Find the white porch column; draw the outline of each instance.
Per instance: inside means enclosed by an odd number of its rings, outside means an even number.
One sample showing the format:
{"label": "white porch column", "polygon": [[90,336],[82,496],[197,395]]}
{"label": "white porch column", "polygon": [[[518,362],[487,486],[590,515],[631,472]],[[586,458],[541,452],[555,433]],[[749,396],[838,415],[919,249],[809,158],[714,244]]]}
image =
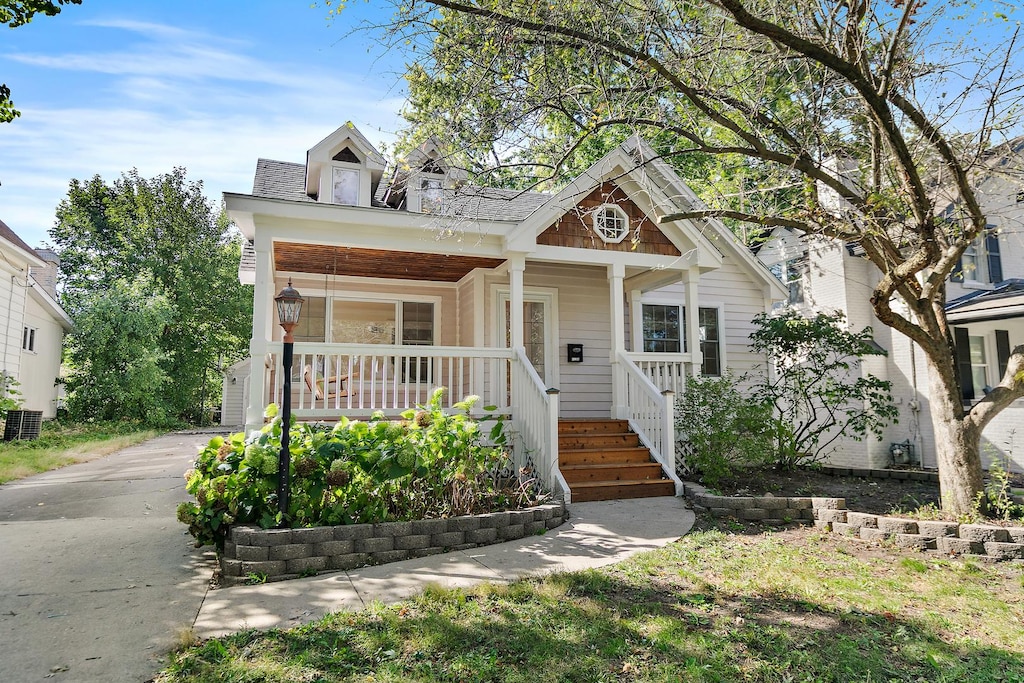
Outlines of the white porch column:
{"label": "white porch column", "polygon": [[635,353],[643,351],[643,329],[642,306],[641,302],[642,296],[642,290],[638,289],[630,289],[630,306],[629,311],[631,326],[630,324],[631,333],[630,337],[631,341],[631,351]]}
{"label": "white porch column", "polygon": [[273,322],[272,314],[274,291],[274,282],[270,240],[256,239],[255,244],[255,275],[252,337],[250,343],[251,368],[248,390],[248,402],[245,418],[247,432],[262,426],[266,397],[267,370],[265,363],[268,342],[271,338]]}
{"label": "white porch column", "polygon": [[508,259],[510,284],[510,293],[509,297],[510,307],[509,321],[510,327],[510,345],[512,349],[524,347],[524,286],[525,254],[514,254]]}
{"label": "white porch column", "polygon": [[693,376],[700,375],[702,363],[702,354],[700,346],[699,307],[699,271],[694,267],[684,271],[683,280],[685,286],[686,308],[686,328],[688,350],[693,360],[690,370]]}
{"label": "white porch column", "polygon": [[628,414],[628,400],[625,383],[619,363],[619,355],[625,351],[625,329],[624,288],[625,266],[619,262],[608,266],[608,272],[610,303],[611,333],[610,363],[612,374],[612,417],[616,419],[625,419]]}

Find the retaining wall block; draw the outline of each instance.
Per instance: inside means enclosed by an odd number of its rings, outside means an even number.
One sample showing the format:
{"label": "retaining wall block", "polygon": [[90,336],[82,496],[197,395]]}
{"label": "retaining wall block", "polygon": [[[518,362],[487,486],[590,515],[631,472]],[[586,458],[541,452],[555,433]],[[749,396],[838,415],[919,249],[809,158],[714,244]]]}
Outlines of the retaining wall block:
{"label": "retaining wall block", "polygon": [[[504,540],[513,540],[523,538],[525,534],[524,524],[511,524],[498,530],[500,538]],[[437,545],[436,540],[434,545]]]}
{"label": "retaining wall block", "polygon": [[[763,524],[771,526],[783,526],[787,524],[787,520],[776,518],[767,518],[761,521]],[[776,512],[775,510],[771,512]]]}
{"label": "retaining wall block", "polygon": [[1015,543],[1024,543],[1024,527],[1008,527],[1007,531],[1010,538],[1010,542]]}
{"label": "retaining wall block", "polygon": [[938,537],[936,540],[938,550],[944,554],[949,555],[976,554],[984,554],[985,550],[984,543],[961,538],[945,537]]}
{"label": "retaining wall block", "polygon": [[506,510],[505,512],[497,512],[481,515],[481,525],[493,528],[499,528],[510,525],[509,514]]}
{"label": "retaining wall block", "polygon": [[830,532],[832,529],[832,522],[814,519],[813,523],[816,528],[824,532]]}
{"label": "retaining wall block", "polygon": [[808,497],[792,497],[788,499],[788,507],[792,509],[802,510],[807,509],[813,509],[813,500]]}
{"label": "retaining wall block", "polygon": [[749,496],[739,497],[730,497],[722,496],[717,498],[717,505],[735,510],[749,508],[754,506],[754,498]]}
{"label": "retaining wall block", "polygon": [[[550,530],[558,527],[562,525],[565,521],[561,516],[555,516],[546,521],[546,528]],[[500,529],[500,526],[496,530]]]}
{"label": "retaining wall block", "polygon": [[240,545],[236,547],[234,558],[241,561],[251,562],[266,561],[269,559],[269,548],[266,546],[258,546]]}
{"label": "retaining wall block", "polygon": [[432,536],[426,535],[408,535],[394,538],[394,546],[396,550],[406,550],[423,549],[429,547],[431,543]]}
{"label": "retaining wall block", "polygon": [[954,537],[958,536],[959,524],[954,522],[936,521],[928,520],[920,520],[917,522],[918,532],[922,535],[935,538],[942,537]]}
{"label": "retaining wall block", "polygon": [[[448,521],[448,529],[451,531],[468,531],[475,530],[480,528],[481,522],[479,518],[470,516],[450,518]],[[523,511],[529,514],[529,518],[532,519],[532,511]]]}
{"label": "retaining wall block", "polygon": [[341,541],[333,540],[313,545],[313,554],[326,557],[350,554],[354,551],[354,541],[349,540]]}
{"label": "retaining wall block", "polygon": [[755,506],[768,510],[776,510],[787,509],[789,505],[788,499],[784,497],[766,496],[755,498]]}
{"label": "retaining wall block", "polygon": [[370,560],[372,564],[385,564],[404,560],[410,557],[409,550],[390,550],[388,551],[374,552],[370,554]]}
{"label": "retaining wall block", "polygon": [[878,528],[878,515],[849,511],[847,514],[847,523],[855,527]]}
{"label": "retaining wall block", "polygon": [[461,551],[476,548],[478,545],[471,543],[464,543],[451,548],[452,551]]}
{"label": "retaining wall block", "polygon": [[[465,543],[465,532],[457,531],[451,531],[432,535],[430,545],[443,548],[450,548]],[[511,528],[506,526],[506,529]]]}
{"label": "retaining wall block", "polygon": [[411,532],[412,523],[408,521],[402,522],[391,522],[375,523],[373,526],[373,536],[378,538],[408,536]]}
{"label": "retaining wall block", "polygon": [[[483,528],[466,532],[466,542],[481,544],[487,544],[494,543],[497,539],[497,529],[493,527]],[[542,525],[546,529],[547,527],[547,521],[534,522]]]}
{"label": "retaining wall block", "polygon": [[275,546],[291,544],[292,532],[290,529],[268,529],[261,531],[253,536],[251,545],[264,546]]}
{"label": "retaining wall block", "polygon": [[823,509],[827,509],[842,510],[846,509],[845,499],[839,498],[811,497],[812,508]]}
{"label": "retaining wall block", "polygon": [[748,508],[737,510],[741,519],[748,520],[764,520],[768,518],[769,514],[767,510],[761,508],[752,507]]}
{"label": "retaining wall block", "polygon": [[546,531],[546,526],[544,522],[540,521],[532,521],[524,524],[524,536],[534,535]]}
{"label": "retaining wall block", "polygon": [[908,534],[898,533],[893,535],[894,542],[898,547],[911,549],[924,550],[935,550],[937,546],[935,538],[917,534]]}
{"label": "retaining wall block", "polygon": [[[554,509],[550,506],[541,506],[533,509],[533,521],[538,521],[545,522],[550,516]],[[483,520],[481,520],[481,526],[483,526]]]}
{"label": "retaining wall block", "polygon": [[889,517],[878,517],[878,529],[887,534],[919,534],[918,525],[916,520],[905,519]]}
{"label": "retaining wall block", "polygon": [[292,543],[283,545],[271,546],[269,549],[269,560],[290,560],[310,557],[312,554],[312,546],[308,544],[302,544]]}
{"label": "retaining wall block", "polygon": [[448,519],[426,519],[422,520],[415,520],[411,522],[411,533],[415,535],[425,534],[430,535],[444,533],[448,531]]}
{"label": "retaining wall block", "polygon": [[1024,544],[1007,542],[985,542],[983,546],[986,554],[998,560],[1007,560],[1024,559]]}
{"label": "retaining wall block", "polygon": [[860,528],[847,523],[833,521],[835,522],[831,522],[831,531],[834,533],[849,536],[858,536]]}
{"label": "retaining wall block", "polygon": [[355,550],[360,553],[377,553],[388,552],[394,550],[394,537],[373,537],[355,541]]}
{"label": "retaining wall block", "polygon": [[240,576],[245,576],[251,574],[263,574],[269,577],[282,575],[286,573],[286,562],[283,560],[276,561],[254,562],[242,562],[241,567]]}
{"label": "retaining wall block", "polygon": [[710,513],[715,517],[726,517],[730,516],[734,514],[735,510],[730,508],[720,507],[710,507]]}
{"label": "retaining wall block", "polygon": [[889,534],[879,529],[874,529],[866,527],[861,527],[858,532],[860,539],[868,541],[883,541],[888,538]]}
{"label": "retaining wall block", "polygon": [[241,569],[243,563],[239,560],[221,558],[220,565],[222,575],[226,577],[238,577],[242,575]]}
{"label": "retaining wall block", "polygon": [[1000,542],[1005,543],[1010,542],[1009,534],[1006,528],[986,525],[960,524],[958,535],[961,539],[965,539],[983,543],[988,542]]}
{"label": "retaining wall block", "polygon": [[847,511],[839,509],[819,508],[815,508],[813,511],[817,519],[824,521],[833,522],[847,523]]}
{"label": "retaining wall block", "polygon": [[[231,558],[235,558],[237,550],[237,544],[233,542],[229,541],[225,541],[222,555]],[[229,535],[230,537],[230,530]]]}
{"label": "retaining wall block", "polygon": [[340,541],[348,540],[351,541],[357,541],[373,537],[373,524],[357,524],[355,525],[342,525],[334,527],[334,539]]}
{"label": "retaining wall block", "polygon": [[237,544],[244,545],[252,545],[252,534],[256,532],[260,528],[250,525],[237,525],[231,527],[228,532],[227,539]]}
{"label": "retaining wall block", "polygon": [[409,550],[410,558],[418,558],[440,554],[444,552],[443,548],[430,546],[426,548]]}
{"label": "retaining wall block", "polygon": [[316,527],[296,529],[292,529],[292,543],[303,543],[314,544],[334,540],[334,529],[330,526]]}
{"label": "retaining wall block", "polygon": [[327,558],[322,556],[312,556],[310,557],[288,560],[286,564],[286,573],[293,574],[298,574],[323,571],[327,569]]}
{"label": "retaining wall block", "polygon": [[327,558],[327,568],[331,570],[349,570],[364,566],[368,564],[370,560],[370,556],[365,553],[352,553],[343,555],[331,556]]}

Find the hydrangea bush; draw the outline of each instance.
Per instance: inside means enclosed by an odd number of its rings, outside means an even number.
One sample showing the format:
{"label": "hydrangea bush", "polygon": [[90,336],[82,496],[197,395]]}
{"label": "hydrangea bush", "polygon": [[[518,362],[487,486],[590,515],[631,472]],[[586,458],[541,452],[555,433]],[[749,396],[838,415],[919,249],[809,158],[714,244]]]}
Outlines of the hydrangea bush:
{"label": "hydrangea bush", "polygon": [[188,492],[196,499],[178,507],[178,520],[188,526],[198,545],[215,544],[220,550],[230,524],[256,524],[264,528],[282,525],[299,527],[406,520],[471,514],[532,506],[539,502],[539,492],[527,472],[515,472],[506,450],[506,435],[502,418],[493,416],[490,429],[469,414],[478,397],[471,396],[454,405],[456,412],[450,415],[440,407],[444,389],[437,389],[428,404],[403,413],[401,421],[391,421],[379,412],[366,422],[343,419],[333,426],[294,423],[290,426],[291,490],[289,509],[282,514],[277,501],[277,471],[283,425],[273,405],[268,412],[273,421],[248,437],[241,433],[211,439],[186,475]]}

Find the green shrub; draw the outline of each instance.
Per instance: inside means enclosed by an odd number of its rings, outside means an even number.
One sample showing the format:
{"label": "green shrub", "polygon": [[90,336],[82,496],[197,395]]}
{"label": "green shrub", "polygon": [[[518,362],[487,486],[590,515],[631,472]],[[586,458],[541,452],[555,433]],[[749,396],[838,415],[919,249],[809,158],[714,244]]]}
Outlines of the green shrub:
{"label": "green shrub", "polygon": [[391,421],[379,413],[366,422],[343,419],[332,427],[293,423],[290,430],[291,478],[289,508],[284,515],[278,508],[277,477],[282,428],[279,416],[247,439],[242,433],[213,438],[198,456],[193,469],[186,473],[187,489],[197,500],[180,504],[177,515],[200,545],[215,544],[221,549],[228,526],[235,523],[256,524],[266,529],[286,522],[289,527],[301,527],[442,517],[521,507],[536,503],[537,494],[532,481],[500,475],[512,465],[505,451],[504,423],[498,417],[488,432],[469,413],[478,397],[469,397],[454,406],[459,412],[450,415],[440,407],[443,388],[435,391],[428,405],[402,414],[403,421]]}
{"label": "green shrub", "polygon": [[737,387],[737,379],[730,373],[723,377],[696,377],[688,379],[686,387],[676,404],[676,431],[689,445],[686,465],[692,472],[699,472],[702,482],[713,486],[730,477],[734,467],[762,463],[772,447],[768,425],[772,419],[770,407],[744,396]]}

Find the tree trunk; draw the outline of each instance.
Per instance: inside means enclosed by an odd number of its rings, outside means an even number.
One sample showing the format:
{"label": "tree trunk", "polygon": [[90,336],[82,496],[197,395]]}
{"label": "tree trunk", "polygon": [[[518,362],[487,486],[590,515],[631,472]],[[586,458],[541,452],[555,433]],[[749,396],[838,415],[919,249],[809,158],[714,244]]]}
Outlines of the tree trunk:
{"label": "tree trunk", "polygon": [[947,512],[959,516],[974,512],[977,497],[983,486],[980,450],[980,431],[973,422],[965,418],[959,386],[952,363],[944,363],[939,368],[930,357],[928,361],[930,388],[930,408],[935,440],[936,457],[939,475],[942,509]]}

